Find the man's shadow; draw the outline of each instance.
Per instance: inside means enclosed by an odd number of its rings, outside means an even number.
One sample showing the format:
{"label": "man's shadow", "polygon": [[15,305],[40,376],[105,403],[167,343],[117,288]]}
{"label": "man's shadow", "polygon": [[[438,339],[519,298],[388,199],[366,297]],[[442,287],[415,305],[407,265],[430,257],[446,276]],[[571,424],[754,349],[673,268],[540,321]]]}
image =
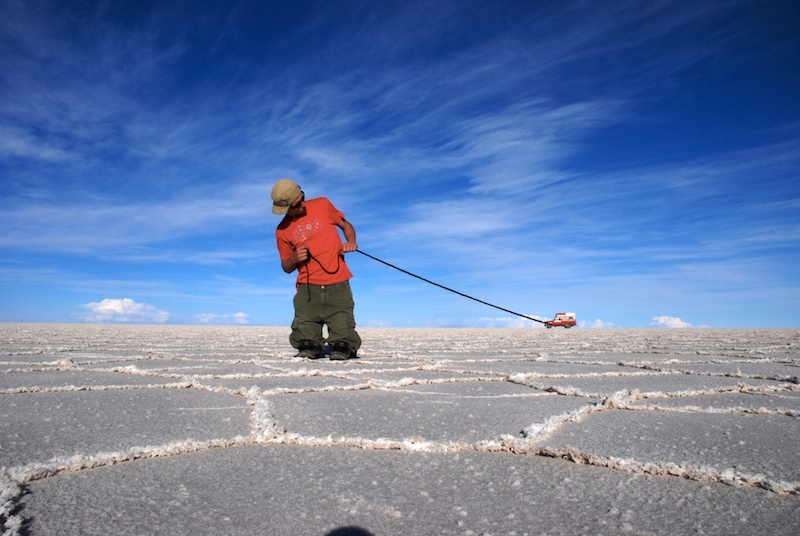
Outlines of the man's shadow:
{"label": "man's shadow", "polygon": [[360,527],[354,526],[349,526],[345,527],[339,527],[329,532],[324,536],[374,536],[372,533]]}

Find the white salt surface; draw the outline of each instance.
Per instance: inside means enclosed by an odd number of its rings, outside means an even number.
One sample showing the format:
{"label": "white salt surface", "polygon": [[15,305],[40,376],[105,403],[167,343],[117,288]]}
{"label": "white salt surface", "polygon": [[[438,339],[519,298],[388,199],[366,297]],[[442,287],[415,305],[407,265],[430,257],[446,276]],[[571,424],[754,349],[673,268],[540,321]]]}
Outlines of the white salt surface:
{"label": "white salt surface", "polygon": [[0,524],[5,535],[106,534],[507,534],[800,534],[800,330],[360,329],[364,342],[359,358],[343,362],[294,359],[286,328],[0,324]]}

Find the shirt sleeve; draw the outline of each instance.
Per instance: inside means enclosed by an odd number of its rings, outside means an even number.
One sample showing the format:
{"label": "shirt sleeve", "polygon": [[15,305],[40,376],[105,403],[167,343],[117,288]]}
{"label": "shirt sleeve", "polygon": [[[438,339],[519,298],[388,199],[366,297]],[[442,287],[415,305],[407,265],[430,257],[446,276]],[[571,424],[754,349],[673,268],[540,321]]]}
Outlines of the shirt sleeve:
{"label": "shirt sleeve", "polygon": [[276,238],[277,246],[280,258],[282,261],[287,259],[292,256],[294,251],[294,247],[284,238],[279,234],[276,233]]}
{"label": "shirt sleeve", "polygon": [[345,214],[339,210],[325,197],[326,206],[331,221],[336,225],[337,225],[345,218]]}

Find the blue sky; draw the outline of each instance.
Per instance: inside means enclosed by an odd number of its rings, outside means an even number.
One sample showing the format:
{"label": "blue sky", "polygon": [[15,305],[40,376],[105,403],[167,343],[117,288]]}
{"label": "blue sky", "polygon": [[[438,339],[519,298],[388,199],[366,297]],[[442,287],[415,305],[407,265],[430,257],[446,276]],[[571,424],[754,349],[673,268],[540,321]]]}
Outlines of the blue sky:
{"label": "blue sky", "polygon": [[[540,319],[573,310],[583,327],[799,327],[800,316],[800,4],[790,1],[632,2],[389,1],[385,2],[75,1],[2,0],[0,8],[0,321],[181,323],[289,325],[295,276],[281,272],[268,193],[276,179],[293,177],[309,197],[326,196],[354,223],[362,251],[426,278],[507,309]],[[540,325],[429,285],[357,253],[348,254],[359,326],[415,326],[536,327]]]}

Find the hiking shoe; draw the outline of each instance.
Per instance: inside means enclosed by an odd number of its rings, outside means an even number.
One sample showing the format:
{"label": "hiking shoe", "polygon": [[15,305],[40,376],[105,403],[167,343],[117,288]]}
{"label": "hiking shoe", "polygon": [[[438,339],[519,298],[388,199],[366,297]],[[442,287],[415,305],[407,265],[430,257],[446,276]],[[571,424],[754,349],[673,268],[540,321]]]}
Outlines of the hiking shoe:
{"label": "hiking shoe", "polygon": [[348,343],[344,341],[336,341],[331,344],[330,359],[333,360],[348,360],[351,356],[351,351]]}
{"label": "hiking shoe", "polygon": [[297,357],[312,359],[317,359],[322,357],[322,346],[315,342],[310,340],[302,340],[299,344]]}

